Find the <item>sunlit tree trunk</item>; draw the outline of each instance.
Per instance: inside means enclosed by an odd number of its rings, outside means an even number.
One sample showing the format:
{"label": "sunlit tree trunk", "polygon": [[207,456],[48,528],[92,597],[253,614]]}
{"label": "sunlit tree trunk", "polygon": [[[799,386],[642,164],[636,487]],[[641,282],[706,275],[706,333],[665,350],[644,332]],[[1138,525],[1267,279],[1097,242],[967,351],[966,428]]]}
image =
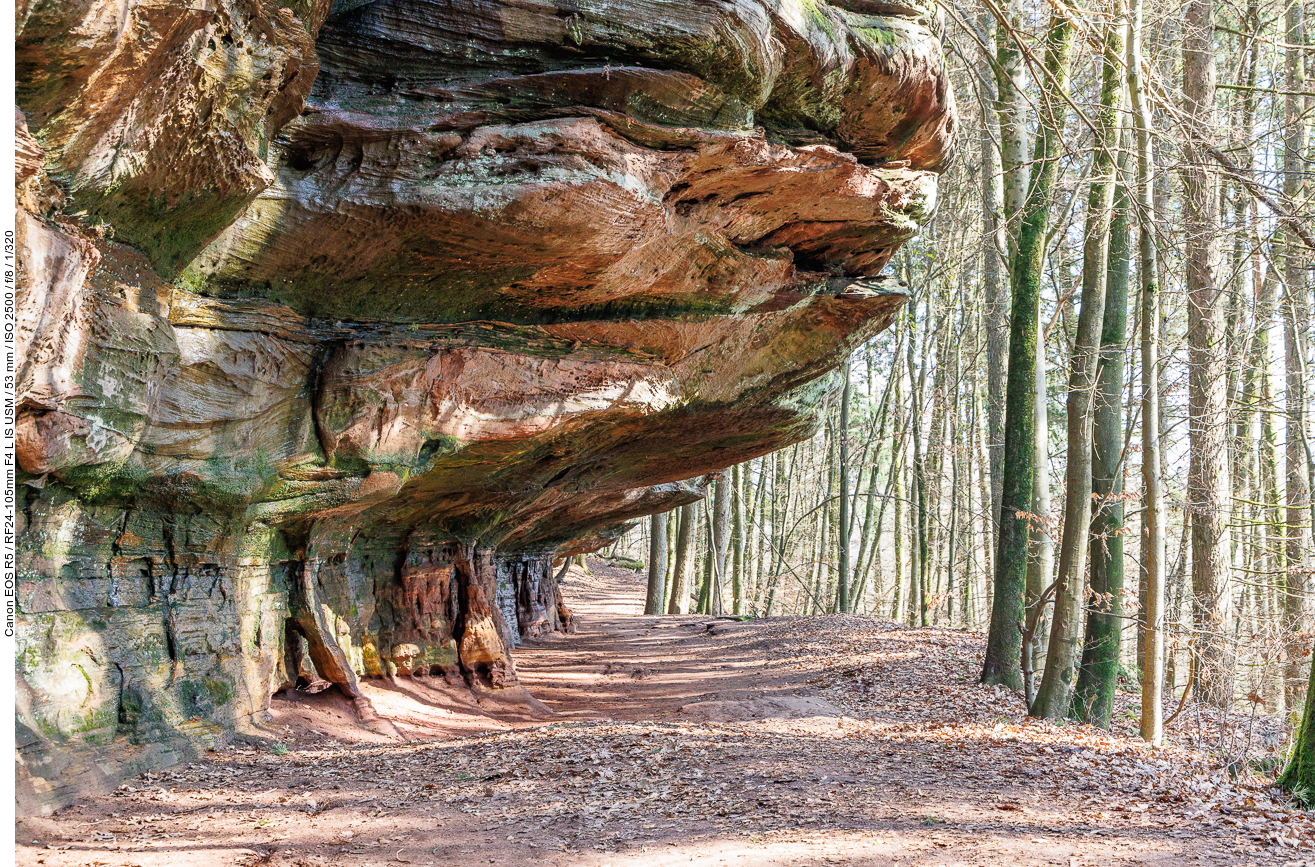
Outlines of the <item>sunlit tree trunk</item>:
{"label": "sunlit tree trunk", "polygon": [[[1053,598],[1044,594],[1054,578],[1054,541],[1050,522],[1052,505],[1049,436],[1049,423],[1046,358],[1043,346],[1038,346],[1035,361],[1033,462],[1034,470],[1031,511],[1034,517],[1029,530],[1030,552],[1026,575],[1025,604],[1028,617],[1036,617],[1029,647],[1023,649],[1030,655],[1028,671],[1035,672],[1044,659],[1047,651],[1050,621],[1047,612],[1053,608]],[[1029,691],[1034,684],[1027,684]]]}
{"label": "sunlit tree trunk", "polygon": [[851,541],[849,471],[849,423],[851,388],[851,376],[850,363],[846,362],[842,369],[843,385],[839,414],[837,475],[838,479],[839,514],[836,537],[838,550],[837,593],[837,608],[842,613],[851,612],[850,587],[850,545]]}
{"label": "sunlit tree trunk", "polygon": [[650,549],[648,567],[648,582],[645,606],[645,614],[651,615],[664,613],[664,603],[666,588],[667,562],[667,514],[654,514],[650,518]]}
{"label": "sunlit tree trunk", "polygon": [[[997,62],[1007,86],[1002,88],[996,78],[996,66],[984,52],[981,58],[977,79],[984,106],[996,106],[996,111],[984,111],[980,133],[982,204],[985,231],[982,252],[982,278],[985,307],[983,312],[987,362],[987,405],[986,434],[990,464],[991,507],[990,520],[994,528],[1000,502],[1005,380],[1008,346],[1008,300],[1001,267],[1009,249],[1009,220],[1016,217],[1026,183],[1025,142],[1020,140],[1024,127],[1014,119],[1022,116],[1015,103],[1021,96],[1014,85],[1021,72],[1018,49],[1004,33],[997,37]],[[1006,205],[1002,150],[1008,148],[1012,162],[1009,182],[1015,185],[1014,201]],[[990,45],[990,35],[996,31],[996,23],[990,13],[983,11],[978,20],[978,30],[984,45]],[[1011,16],[1021,4],[1015,0],[1008,6]],[[1009,120],[1002,127],[1001,116],[1006,112]]]}
{"label": "sunlit tree trunk", "polygon": [[746,570],[745,553],[745,514],[748,497],[748,488],[745,479],[749,474],[749,464],[738,464],[731,468],[731,485],[732,499],[731,564],[729,569],[732,591],[732,612],[736,615],[742,614],[744,605],[744,577]]}
{"label": "sunlit tree trunk", "polygon": [[904,601],[903,539],[905,538],[903,518],[904,495],[903,480],[903,462],[902,457],[904,449],[901,439],[900,451],[892,458],[892,479],[895,485],[894,495],[893,570],[893,591],[890,618],[896,621],[901,621]]}
{"label": "sunlit tree trunk", "polygon": [[724,613],[724,587],[729,547],[732,492],[730,475],[724,473],[715,483],[713,516],[711,522],[711,568],[710,573],[712,584],[709,601],[710,613],[720,615]]}
{"label": "sunlit tree trunk", "polygon": [[699,511],[697,502],[682,506],[680,511],[676,545],[674,573],[671,595],[667,613],[673,615],[689,613],[695,554],[694,535]]}
{"label": "sunlit tree trunk", "polygon": [[[1311,322],[1308,307],[1308,273],[1311,253],[1291,231],[1283,237],[1283,325],[1285,348],[1285,380],[1286,440],[1284,456],[1286,521],[1284,619],[1286,636],[1285,697],[1290,707],[1301,703],[1303,643],[1297,635],[1309,626],[1310,606],[1306,598],[1310,587],[1311,530],[1309,429],[1308,424],[1310,393],[1309,372],[1305,369],[1306,343],[1310,338]],[[1284,192],[1292,202],[1304,201],[1308,188],[1306,177],[1306,107],[1315,101],[1307,96],[1301,47],[1307,42],[1302,0],[1288,0],[1285,21],[1286,26],[1285,75],[1286,82],[1285,109],[1286,132],[1283,149]]]}
{"label": "sunlit tree trunk", "polygon": [[1225,318],[1226,299],[1218,284],[1219,246],[1219,194],[1217,174],[1210,169],[1209,157],[1198,143],[1214,134],[1216,74],[1213,40],[1213,0],[1188,0],[1184,13],[1183,50],[1183,87],[1186,111],[1191,123],[1184,146],[1184,227],[1186,234],[1190,463],[1187,495],[1192,531],[1192,579],[1197,655],[1196,695],[1203,701],[1222,708],[1232,701],[1232,663],[1228,631],[1231,603],[1229,590],[1230,544],[1228,521],[1231,491],[1228,443],[1227,372]]}
{"label": "sunlit tree trunk", "polygon": [[[852,598],[853,610],[859,611],[868,581],[874,567],[880,570],[881,558],[881,540],[885,507],[890,493],[889,484],[885,491],[885,496],[878,496],[880,476],[880,456],[887,439],[892,391],[899,378],[888,374],[886,379],[877,413],[877,422],[864,506],[864,512],[859,539],[860,546],[856,564],[859,587]],[[899,444],[895,442],[890,444],[891,466],[895,466],[895,454]],[[870,354],[867,367],[870,383],[875,373]],[[877,591],[881,592],[882,584],[879,570],[875,581]],[[895,353],[898,360],[899,345],[896,340]]]}
{"label": "sunlit tree trunk", "polygon": [[[928,626],[927,565],[929,558],[929,547],[927,534],[926,469],[921,436],[921,401],[926,371],[915,372],[914,329],[916,306],[911,304],[908,313],[909,335],[906,348],[911,397],[911,426],[913,453],[911,466],[913,502],[910,517],[914,525],[913,542],[910,552],[910,565],[909,624],[917,626]],[[924,348],[930,342],[924,340]]]}
{"label": "sunlit tree trunk", "polygon": [[1157,747],[1162,742],[1165,636],[1165,521],[1161,476],[1159,388],[1159,340],[1160,316],[1157,279],[1158,271],[1153,222],[1153,213],[1151,117],[1142,81],[1142,0],[1132,0],[1132,16],[1127,55],[1127,74],[1137,141],[1137,211],[1139,222],[1139,270],[1141,314],[1140,350],[1143,507],[1143,523],[1146,529],[1145,584],[1143,608],[1145,615],[1143,649],[1141,737]]}

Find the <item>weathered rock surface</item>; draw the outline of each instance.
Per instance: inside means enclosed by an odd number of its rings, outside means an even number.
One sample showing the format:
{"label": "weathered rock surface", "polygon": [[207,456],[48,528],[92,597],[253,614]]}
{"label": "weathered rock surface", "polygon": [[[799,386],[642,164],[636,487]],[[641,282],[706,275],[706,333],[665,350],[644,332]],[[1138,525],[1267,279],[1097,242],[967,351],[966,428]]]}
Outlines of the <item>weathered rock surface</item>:
{"label": "weathered rock surface", "polygon": [[512,646],[570,621],[553,579],[552,556],[602,545],[635,518],[701,497],[704,475],[809,436],[830,368],[890,321],[905,297],[880,270],[935,206],[936,174],[951,154],[954,116],[933,15],[914,2],[616,0],[560,5],[534,0],[127,0],[28,0],[18,8],[19,130],[20,800],[36,810],[260,721],[272,692],[300,681],[332,680],[371,719],[359,677],[443,677],[479,690],[517,689]]}

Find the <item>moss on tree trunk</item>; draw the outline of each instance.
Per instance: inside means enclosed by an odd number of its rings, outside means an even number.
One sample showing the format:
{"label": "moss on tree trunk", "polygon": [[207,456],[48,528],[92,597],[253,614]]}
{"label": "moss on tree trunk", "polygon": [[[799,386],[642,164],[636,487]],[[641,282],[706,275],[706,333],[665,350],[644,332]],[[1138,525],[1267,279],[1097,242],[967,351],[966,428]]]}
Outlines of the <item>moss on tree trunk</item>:
{"label": "moss on tree trunk", "polygon": [[1076,716],[1103,729],[1110,725],[1119,667],[1123,624],[1121,601],[1124,586],[1123,547],[1124,510],[1121,479],[1123,442],[1122,395],[1124,383],[1124,346],[1126,341],[1130,251],[1127,190],[1120,187],[1116,194],[1115,215],[1111,231],[1107,293],[1098,371],[1093,437],[1092,489],[1096,510],[1091,524],[1090,585],[1092,596],[1086,619],[1084,644],[1074,699]]}
{"label": "moss on tree trunk", "polygon": [[1277,782],[1279,786],[1292,793],[1306,808],[1315,807],[1315,665],[1312,665],[1301,725],[1294,740],[1288,766]]}
{"label": "moss on tree trunk", "polygon": [[[1011,272],[1012,294],[1009,359],[1006,399],[1003,479],[993,603],[982,682],[1022,688],[1020,628],[1024,618],[1023,595],[1026,581],[1029,529],[1028,512],[1031,505],[1033,484],[1034,386],[1039,299],[1051,193],[1055,182],[1061,139],[1062,116],[1057,122],[1041,124],[1033,158],[1037,169],[1024,208]],[[1053,17],[1048,35],[1045,64],[1061,88],[1066,85],[1073,30],[1065,18]]]}

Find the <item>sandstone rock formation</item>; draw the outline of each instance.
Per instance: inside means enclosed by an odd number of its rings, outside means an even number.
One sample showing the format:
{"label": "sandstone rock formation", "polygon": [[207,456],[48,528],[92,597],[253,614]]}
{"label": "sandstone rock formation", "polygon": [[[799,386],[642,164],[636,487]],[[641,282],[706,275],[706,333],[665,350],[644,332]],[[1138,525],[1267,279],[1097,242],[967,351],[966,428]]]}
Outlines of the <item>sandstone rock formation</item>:
{"label": "sandstone rock formation", "polygon": [[534,0],[23,0],[18,10],[19,141],[20,799],[32,810],[135,770],[165,764],[208,740],[259,721],[272,692],[301,678],[328,680],[359,700],[359,677],[440,676],[480,689],[515,688],[514,644],[568,618],[552,575],[553,555],[598,547],[636,518],[701,497],[704,475],[809,436],[830,368],[889,321],[905,297],[881,269],[934,208],[937,173],[949,157],[955,118],[934,17],[922,0],[598,0],[584,4]]}

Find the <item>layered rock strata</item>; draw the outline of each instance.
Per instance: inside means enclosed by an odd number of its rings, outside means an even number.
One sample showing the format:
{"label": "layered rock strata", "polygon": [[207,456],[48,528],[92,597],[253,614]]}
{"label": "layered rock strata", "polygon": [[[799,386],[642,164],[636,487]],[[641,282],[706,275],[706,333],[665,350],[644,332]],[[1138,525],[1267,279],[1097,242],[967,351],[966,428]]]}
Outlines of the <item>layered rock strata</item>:
{"label": "layered rock strata", "polygon": [[560,5],[534,0],[78,0],[29,0],[18,8],[20,281],[18,347],[20,800],[31,810],[178,757],[226,732],[259,723],[274,690],[321,677],[338,685],[370,720],[360,677],[442,677],[478,690],[515,689],[514,644],[569,621],[552,572],[553,555],[591,549],[617,536],[632,519],[700,498],[705,475],[811,435],[830,371],[856,345],[889,324],[905,295],[881,269],[934,208],[937,173],[949,157],[955,119],[933,15],[914,2],[616,0]]}

